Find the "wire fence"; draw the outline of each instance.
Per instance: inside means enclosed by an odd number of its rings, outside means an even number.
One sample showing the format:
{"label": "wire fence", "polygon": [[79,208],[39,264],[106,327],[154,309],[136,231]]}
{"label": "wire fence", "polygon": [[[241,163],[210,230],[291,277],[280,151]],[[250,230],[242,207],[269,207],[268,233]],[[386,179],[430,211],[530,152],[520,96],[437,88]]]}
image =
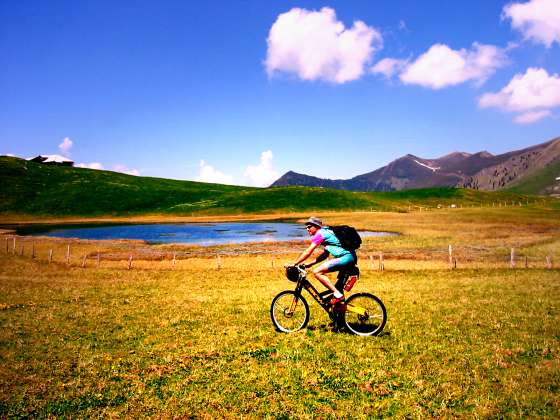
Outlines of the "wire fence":
{"label": "wire fence", "polygon": [[[176,269],[190,267],[195,260],[203,260],[208,268],[226,268],[239,267],[239,257],[257,257],[261,266],[280,267],[291,260],[304,249],[301,242],[248,244],[213,247],[188,247],[180,245],[153,246],[147,245],[143,242],[117,241],[111,243],[58,238],[38,239],[34,237],[10,235],[4,237],[5,255],[24,257],[51,264],[63,264],[69,267],[135,269],[133,268],[156,269]],[[357,251],[361,270],[372,271],[430,269],[453,269],[470,268],[555,269],[555,256],[552,252],[544,253],[514,248],[467,245],[455,246],[451,244],[445,247],[397,249],[385,251],[371,249],[367,247]]]}

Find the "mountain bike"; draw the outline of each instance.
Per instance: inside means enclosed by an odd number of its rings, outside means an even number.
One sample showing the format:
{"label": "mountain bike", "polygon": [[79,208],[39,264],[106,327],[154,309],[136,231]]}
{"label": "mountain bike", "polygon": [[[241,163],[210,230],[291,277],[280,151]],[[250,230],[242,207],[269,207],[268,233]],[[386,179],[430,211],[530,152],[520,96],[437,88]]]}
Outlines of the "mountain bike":
{"label": "mountain bike", "polygon": [[[358,293],[350,296],[343,302],[333,305],[329,304],[334,292],[327,290],[320,292],[307,280],[307,272],[304,265],[286,267],[286,277],[297,284],[294,290],[286,290],[279,293],[272,301],[270,312],[272,321],[277,330],[287,333],[295,332],[306,327],[309,321],[310,315],[309,305],[301,293],[305,289],[312,297],[327,313],[335,326],[343,327],[353,334],[364,336],[374,336],[379,334],[385,326],[387,319],[386,309],[381,299],[371,293]],[[357,279],[352,276],[359,276],[359,268],[355,266],[349,269],[340,272],[335,286],[338,290],[343,290],[350,278],[354,283]]]}

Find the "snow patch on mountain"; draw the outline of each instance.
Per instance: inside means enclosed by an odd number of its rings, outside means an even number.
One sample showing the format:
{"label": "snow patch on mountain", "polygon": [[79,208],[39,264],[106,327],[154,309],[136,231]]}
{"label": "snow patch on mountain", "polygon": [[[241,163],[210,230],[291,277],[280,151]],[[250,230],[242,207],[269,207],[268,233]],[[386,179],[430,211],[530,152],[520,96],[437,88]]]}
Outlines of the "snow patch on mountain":
{"label": "snow patch on mountain", "polygon": [[433,171],[434,172],[440,169],[440,167],[431,167],[427,165],[422,163],[415,159],[413,159],[416,163]]}

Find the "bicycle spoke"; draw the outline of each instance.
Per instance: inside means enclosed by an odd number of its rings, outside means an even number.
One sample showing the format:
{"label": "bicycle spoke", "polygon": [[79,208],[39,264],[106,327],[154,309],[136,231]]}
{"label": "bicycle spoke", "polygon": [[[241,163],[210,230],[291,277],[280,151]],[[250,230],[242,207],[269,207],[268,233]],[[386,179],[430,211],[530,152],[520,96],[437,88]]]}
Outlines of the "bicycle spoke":
{"label": "bicycle spoke", "polygon": [[303,298],[297,295],[292,291],[284,291],[274,298],[271,308],[271,317],[274,324],[278,330],[285,332],[293,332],[305,327],[309,319],[309,309],[307,304]]}
{"label": "bicycle spoke", "polygon": [[344,315],[344,321],[347,328],[353,333],[359,335],[377,335],[384,327],[386,320],[386,311],[382,302],[376,296],[366,293],[361,293],[350,297],[347,302],[347,310]]}

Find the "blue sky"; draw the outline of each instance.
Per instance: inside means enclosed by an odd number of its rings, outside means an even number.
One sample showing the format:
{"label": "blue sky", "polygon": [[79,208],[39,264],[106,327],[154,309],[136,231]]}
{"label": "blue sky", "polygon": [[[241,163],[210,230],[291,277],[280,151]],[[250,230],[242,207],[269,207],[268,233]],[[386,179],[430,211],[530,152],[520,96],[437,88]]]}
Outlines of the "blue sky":
{"label": "blue sky", "polygon": [[560,9],[558,0],[502,1],[488,0],[447,2],[435,1],[207,1],[39,1],[3,0],[0,5],[0,153],[26,157],[42,154],[62,154],[81,165],[150,176],[265,186],[288,170],[329,178],[348,178],[379,168],[406,153],[432,159],[454,151],[502,153],[540,143],[560,135]]}

